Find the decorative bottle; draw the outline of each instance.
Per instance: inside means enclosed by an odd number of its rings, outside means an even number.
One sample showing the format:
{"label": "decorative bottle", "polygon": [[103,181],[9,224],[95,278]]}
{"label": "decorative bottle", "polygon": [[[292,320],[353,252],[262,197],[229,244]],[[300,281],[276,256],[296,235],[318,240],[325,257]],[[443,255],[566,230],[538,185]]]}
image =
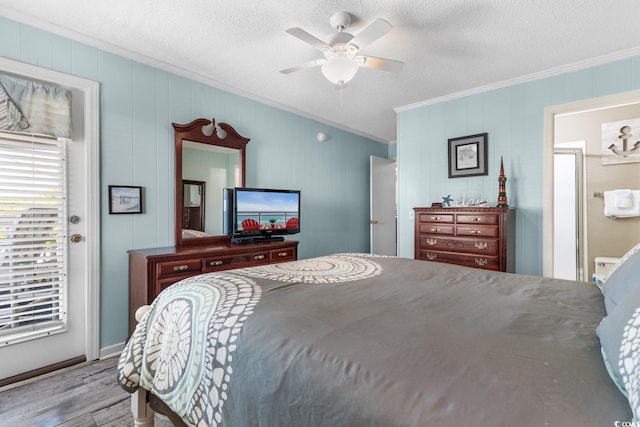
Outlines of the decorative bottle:
{"label": "decorative bottle", "polygon": [[501,155],[500,174],[498,178],[499,186],[499,192],[498,196],[497,207],[508,207],[506,191],[506,183],[507,179],[504,173],[503,159]]}

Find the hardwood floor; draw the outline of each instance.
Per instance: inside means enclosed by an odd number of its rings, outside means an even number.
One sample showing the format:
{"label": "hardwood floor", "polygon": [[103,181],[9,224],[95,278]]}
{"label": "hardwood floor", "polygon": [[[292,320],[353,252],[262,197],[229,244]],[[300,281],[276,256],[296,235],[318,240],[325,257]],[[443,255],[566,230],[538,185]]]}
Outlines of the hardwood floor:
{"label": "hardwood floor", "polygon": [[[0,425],[16,427],[51,427],[55,426],[74,427],[122,427],[133,426],[133,420],[130,409],[130,395],[117,385],[115,368],[119,357],[112,358],[81,364],[28,380],[17,385],[0,388]],[[155,427],[168,427],[173,425],[156,414]]]}

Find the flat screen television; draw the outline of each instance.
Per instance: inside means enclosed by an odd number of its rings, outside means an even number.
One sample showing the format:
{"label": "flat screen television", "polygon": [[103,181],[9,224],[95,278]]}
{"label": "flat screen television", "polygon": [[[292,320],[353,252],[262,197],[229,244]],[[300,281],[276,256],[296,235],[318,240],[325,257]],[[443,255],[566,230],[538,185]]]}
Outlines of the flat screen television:
{"label": "flat screen television", "polygon": [[284,235],[300,233],[300,191],[262,188],[226,188],[224,192],[224,232],[230,235],[233,243],[244,243],[271,240],[284,240]]}

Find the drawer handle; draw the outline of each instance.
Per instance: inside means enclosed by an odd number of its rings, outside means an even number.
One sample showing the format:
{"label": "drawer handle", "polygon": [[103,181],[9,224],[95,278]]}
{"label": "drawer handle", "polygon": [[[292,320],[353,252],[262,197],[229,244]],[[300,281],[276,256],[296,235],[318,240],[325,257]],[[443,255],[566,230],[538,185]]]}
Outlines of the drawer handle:
{"label": "drawer handle", "polygon": [[179,272],[180,271],[185,271],[189,269],[188,265],[181,265],[179,266],[175,266],[173,267],[173,271]]}
{"label": "drawer handle", "polygon": [[477,249],[486,249],[488,247],[488,243],[484,242],[475,242],[474,245]]}
{"label": "drawer handle", "polygon": [[441,220],[441,217],[435,216],[431,218],[433,221],[437,221]]}
{"label": "drawer handle", "polygon": [[480,266],[484,266],[488,264],[488,260],[487,259],[477,258],[476,257],[475,262],[476,264]]}
{"label": "drawer handle", "polygon": [[475,234],[476,235],[481,234],[481,230],[471,230],[470,232],[471,234]]}
{"label": "drawer handle", "polygon": [[221,260],[214,260],[216,261],[211,261],[209,262],[209,266],[218,266],[223,264],[223,261]]}
{"label": "drawer handle", "polygon": [[437,244],[437,240],[436,239],[432,239],[430,238],[426,240],[426,243],[431,246],[432,246]]}
{"label": "drawer handle", "polygon": [[431,228],[430,231],[433,232],[439,232],[440,230],[440,228]]}
{"label": "drawer handle", "polygon": [[252,258],[255,260],[261,260],[265,258],[265,256],[263,255],[257,255]]}
{"label": "drawer handle", "polygon": [[471,221],[477,222],[481,220],[481,218],[479,217],[473,217],[472,216]]}
{"label": "drawer handle", "polygon": [[288,256],[288,252],[281,252],[276,255],[279,257],[284,257]]}
{"label": "drawer handle", "polygon": [[437,259],[437,254],[429,253],[425,256],[430,260],[434,260]]}

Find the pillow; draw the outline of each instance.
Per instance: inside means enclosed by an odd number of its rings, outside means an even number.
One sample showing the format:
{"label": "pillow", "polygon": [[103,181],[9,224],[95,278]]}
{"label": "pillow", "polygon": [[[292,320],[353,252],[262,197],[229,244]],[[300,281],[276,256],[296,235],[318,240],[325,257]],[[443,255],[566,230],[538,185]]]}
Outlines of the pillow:
{"label": "pillow", "polygon": [[608,371],[613,380],[627,398],[634,415],[634,419],[640,419],[640,286],[631,292],[617,308],[604,319],[596,329],[601,345],[604,360]]}
{"label": "pillow", "polygon": [[602,288],[605,306],[607,313],[612,313],[616,307],[624,300],[627,295],[635,289],[640,287],[640,243],[625,254],[616,265],[608,276],[604,281]]}

